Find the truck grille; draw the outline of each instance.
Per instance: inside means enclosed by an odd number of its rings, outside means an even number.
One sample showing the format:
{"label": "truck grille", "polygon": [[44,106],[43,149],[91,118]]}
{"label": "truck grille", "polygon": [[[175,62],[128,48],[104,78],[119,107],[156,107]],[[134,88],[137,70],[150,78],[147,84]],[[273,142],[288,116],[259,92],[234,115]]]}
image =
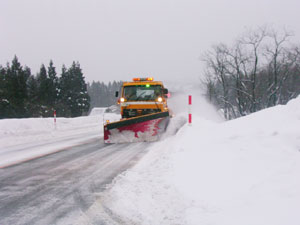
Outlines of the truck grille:
{"label": "truck grille", "polygon": [[125,109],[123,110],[123,114],[122,118],[129,118],[138,116],[145,115],[158,112],[162,112],[161,111],[160,109]]}

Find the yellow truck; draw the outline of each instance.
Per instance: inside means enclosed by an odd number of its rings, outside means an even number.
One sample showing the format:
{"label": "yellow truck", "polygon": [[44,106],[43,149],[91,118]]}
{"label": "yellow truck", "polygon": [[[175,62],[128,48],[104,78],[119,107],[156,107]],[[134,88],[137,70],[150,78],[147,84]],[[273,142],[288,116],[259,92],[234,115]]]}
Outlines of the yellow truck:
{"label": "yellow truck", "polygon": [[[120,110],[122,119],[120,121],[109,123],[108,121],[104,126],[104,143],[110,143],[135,142],[148,141],[153,141],[158,140],[159,136],[165,129],[169,120],[169,111],[167,101],[168,89],[166,89],[161,81],[156,81],[151,77],[146,78],[134,78],[133,81],[123,83],[120,93],[120,97],[117,102],[120,106]],[[119,92],[116,92],[116,97],[119,97]]]}

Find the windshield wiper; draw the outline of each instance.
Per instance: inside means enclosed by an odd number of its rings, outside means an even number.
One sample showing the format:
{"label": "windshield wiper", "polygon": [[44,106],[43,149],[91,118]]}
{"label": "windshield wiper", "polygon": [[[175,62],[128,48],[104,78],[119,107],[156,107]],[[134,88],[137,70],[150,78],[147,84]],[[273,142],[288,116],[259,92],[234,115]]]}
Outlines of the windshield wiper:
{"label": "windshield wiper", "polygon": [[142,98],[146,98],[142,96],[148,91],[144,91],[140,93],[136,100],[138,101],[139,100]]}

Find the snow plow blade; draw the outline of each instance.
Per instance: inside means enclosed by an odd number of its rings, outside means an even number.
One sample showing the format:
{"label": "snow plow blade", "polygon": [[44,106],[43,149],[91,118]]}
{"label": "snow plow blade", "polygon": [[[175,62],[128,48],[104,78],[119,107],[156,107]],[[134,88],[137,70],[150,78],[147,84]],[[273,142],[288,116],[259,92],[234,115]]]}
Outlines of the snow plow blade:
{"label": "snow plow blade", "polygon": [[135,142],[139,142],[158,141],[160,134],[164,132],[168,123],[169,119],[169,113],[167,110],[166,112],[162,112],[145,115],[137,117],[129,118],[115,122],[109,123],[104,126],[104,143],[122,143]]}

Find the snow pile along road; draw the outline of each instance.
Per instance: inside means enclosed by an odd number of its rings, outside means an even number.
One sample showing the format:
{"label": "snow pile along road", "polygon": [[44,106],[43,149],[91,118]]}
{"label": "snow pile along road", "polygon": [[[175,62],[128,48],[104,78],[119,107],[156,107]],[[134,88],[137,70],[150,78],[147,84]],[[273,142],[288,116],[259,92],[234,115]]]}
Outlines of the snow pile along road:
{"label": "snow pile along road", "polygon": [[176,135],[154,144],[152,150],[133,168],[117,178],[112,186],[101,199],[101,203],[113,216],[118,223],[125,224],[182,224],[239,225],[263,225],[267,224],[278,225],[298,225],[300,220],[300,182],[299,178],[300,170],[300,97],[291,101],[285,106],[278,106],[264,110],[246,117],[223,123],[216,123],[194,114],[192,127],[185,125]]}
{"label": "snow pile along road", "polygon": [[56,127],[53,118],[40,118],[18,119],[6,119],[0,120],[0,168],[9,165],[19,162],[48,154],[76,145],[87,142],[93,139],[99,139],[103,133],[102,122],[103,124],[103,115],[92,115],[94,116],[71,118],[57,118]]}

